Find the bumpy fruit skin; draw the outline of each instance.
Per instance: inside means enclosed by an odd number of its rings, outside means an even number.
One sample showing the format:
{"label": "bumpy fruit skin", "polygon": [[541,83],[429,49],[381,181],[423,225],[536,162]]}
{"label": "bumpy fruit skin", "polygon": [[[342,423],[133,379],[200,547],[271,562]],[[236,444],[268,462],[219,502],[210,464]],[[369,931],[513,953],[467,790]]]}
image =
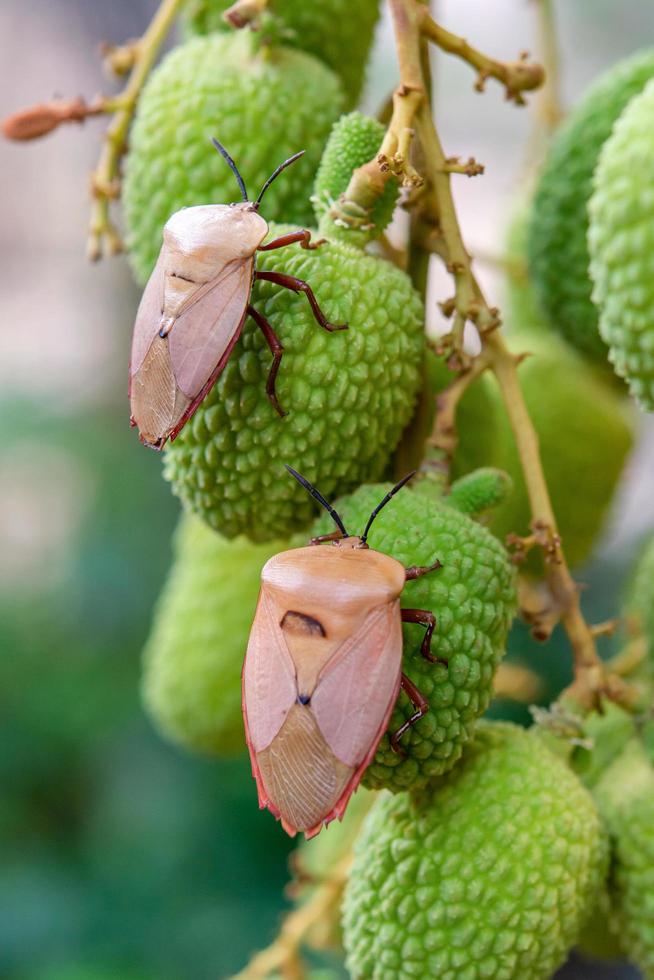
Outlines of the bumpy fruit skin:
{"label": "bumpy fruit skin", "polygon": [[399,188],[395,178],[389,179],[383,193],[369,213],[356,213],[346,206],[346,219],[335,220],[329,209],[347,189],[353,171],[376,157],[385,133],[385,127],[376,120],[356,111],[343,116],[335,123],[321,160],[314,187],[313,201],[314,209],[321,233],[330,238],[340,238],[344,241],[361,246],[381,234],[390,222],[398,198]]}
{"label": "bumpy fruit skin", "polygon": [[454,482],[447,498],[448,505],[466,514],[478,518],[497,507],[510,496],[513,486],[511,478],[504,471],[489,467],[484,467],[470,473]]}
{"label": "bumpy fruit skin", "polygon": [[[519,368],[519,376],[529,413],[538,434],[543,465],[567,559],[575,567],[588,558],[601,530],[633,442],[633,423],[629,407],[616,391],[595,375],[579,356],[555,336],[531,330],[521,332],[511,339],[512,350],[532,353]],[[506,416],[501,416],[500,451],[490,462],[509,473],[515,488],[505,503],[496,510],[489,527],[503,540],[508,532],[527,534],[531,518],[525,483],[514,440]]]}
{"label": "bumpy fruit skin", "polygon": [[549,980],[577,938],[605,869],[605,848],[598,815],[591,796],[565,764],[529,733],[510,724],[482,722],[460,765],[417,795],[382,796],[369,816],[355,850],[355,861],[344,899],[344,927],[347,962],[353,980],[389,980],[432,977],[445,980]]}
{"label": "bumpy fruit skin", "polygon": [[[284,0],[271,6],[272,13],[279,19],[288,44],[313,54],[334,70],[341,78],[347,95],[348,106],[354,105],[358,100],[365,77],[365,69],[379,13],[380,0],[321,0],[315,3],[304,0]],[[231,4],[233,0],[187,0],[186,23],[188,32],[202,34],[233,29],[222,20],[222,14]]]}
{"label": "bumpy fruit skin", "polygon": [[607,770],[603,779],[594,790],[601,813],[609,829],[613,851],[611,869],[611,903],[621,944],[631,961],[639,967],[646,980],[654,979],[654,772],[643,745],[636,739],[629,744],[620,758]]}
{"label": "bumpy fruit skin", "polygon": [[641,91],[654,72],[654,50],[648,49],[620,62],[597,80],[561,127],[554,139],[538,183],[528,233],[529,262],[539,301],[553,329],[560,331],[573,346],[593,360],[604,363],[608,354],[598,331],[598,313],[591,299],[591,284],[588,273],[589,257],[586,236],[588,227],[587,204],[592,192],[592,178],[602,146],[610,135],[614,123],[631,98]]}
{"label": "bumpy fruit skin", "polygon": [[[292,274],[309,281],[325,314],[335,323],[349,323],[349,330],[327,333],[313,319],[306,297],[267,283],[256,283],[251,302],[270,322],[285,348],[276,386],[279,401],[288,414],[280,420],[264,391],[272,356],[259,329],[249,319],[224,372],[189,424],[167,451],[165,472],[175,491],[193,511],[228,538],[244,532],[254,540],[266,540],[306,526],[317,509],[306,492],[284,471],[284,462],[295,467],[330,499],[366,480],[380,477],[411,413],[420,378],[420,365],[424,347],[422,302],[405,274],[385,261],[335,241],[310,252],[296,246],[261,254],[258,267]],[[271,235],[284,234],[288,227],[274,227]]]}
{"label": "bumpy fruit skin", "polygon": [[264,48],[256,53],[249,31],[198,38],[174,49],[152,74],[142,93],[131,135],[126,165],[123,198],[131,261],[137,280],[145,283],[161,247],[162,228],[170,215],[182,207],[198,204],[233,202],[241,197],[232,171],[209,142],[214,135],[226,146],[242,174],[251,197],[255,197],[275,166],[300,149],[307,151],[267,190],[262,210],[265,218],[305,223],[312,221],[312,211],[309,199],[316,169],[331,126],[344,107],[340,82],[328,68],[308,54],[285,48]]}
{"label": "bumpy fruit skin", "polygon": [[[380,513],[372,527],[368,540],[370,547],[389,555],[406,565],[430,565],[438,558],[444,567],[406,584],[401,600],[403,607],[432,610],[437,620],[431,647],[433,655],[448,660],[448,666],[428,662],[419,652],[425,628],[405,623],[403,669],[428,700],[431,710],[401,738],[406,757],[392,751],[388,732],[383,736],[374,759],[364,775],[364,784],[371,788],[388,788],[395,791],[422,786],[431,778],[449,770],[457,762],[479,716],[485,711],[490,699],[495,670],[504,653],[506,636],[515,611],[515,572],[503,547],[487,530],[467,516],[422,493],[404,488]],[[371,512],[393,484],[364,485],[351,495],[338,501],[336,507],[350,534],[361,534]],[[414,711],[402,691],[388,727],[392,734]],[[313,533],[324,533],[332,528],[328,516],[315,525]]]}
{"label": "bumpy fruit skin", "polygon": [[162,734],[184,748],[217,755],[229,755],[245,748],[241,707],[241,669],[259,590],[261,567],[271,555],[289,546],[287,542],[279,541],[257,546],[243,538],[228,542],[191,515],[183,515],[175,535],[173,564],[155,610],[151,632],[144,651],[142,694],[147,711]]}
{"label": "bumpy fruit skin", "polygon": [[654,166],[654,82],[650,82],[621,115],[610,138],[603,147],[594,177],[594,192],[589,205],[590,222],[588,241],[591,257],[590,272],[594,283],[593,298],[600,310],[599,325],[601,336],[609,347],[609,357],[618,375],[626,379],[631,393],[644,411],[654,411],[654,283],[651,272],[651,255],[654,244],[654,191],[646,177]]}

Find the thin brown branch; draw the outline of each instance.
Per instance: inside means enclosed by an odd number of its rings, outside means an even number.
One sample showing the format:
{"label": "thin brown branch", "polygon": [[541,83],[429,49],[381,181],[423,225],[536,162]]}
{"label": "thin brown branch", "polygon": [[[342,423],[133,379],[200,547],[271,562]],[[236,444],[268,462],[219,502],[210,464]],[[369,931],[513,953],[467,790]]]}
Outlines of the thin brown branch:
{"label": "thin brown branch", "polygon": [[458,435],[456,425],[456,415],[459,402],[472,383],[481,375],[488,365],[483,355],[474,359],[466,370],[460,372],[448,386],[437,395],[436,412],[432,433],[427,445],[432,448],[442,450],[450,461],[458,445]]}
{"label": "thin brown branch", "polygon": [[113,101],[100,96],[88,105],[82,97],[71,100],[56,99],[50,102],[39,104],[22,109],[5,118],[1,124],[2,134],[8,139],[14,141],[29,141],[46,135],[61,125],[73,122],[80,124],[90,117],[112,112]]}
{"label": "thin brown branch", "polygon": [[326,917],[332,915],[339,906],[352,862],[352,854],[348,853],[333,868],[328,876],[323,880],[310,897],[287,915],[277,936],[270,946],[254,956],[245,969],[235,976],[232,980],[262,980],[274,971],[281,972],[284,977],[303,977],[304,972],[300,956],[301,947],[311,930]]}
{"label": "thin brown branch", "polygon": [[[487,301],[472,270],[471,260],[464,245],[453,200],[445,155],[429,108],[421,102],[415,115],[416,133],[421,145],[427,190],[421,199],[421,207],[434,209],[428,218],[434,230],[434,251],[443,258],[454,279],[455,291],[453,306],[459,321],[468,319],[475,323],[481,335],[485,359],[497,378],[524,474],[532,517],[531,529],[546,552],[546,580],[572,647],[576,680],[566,694],[585,707],[594,706],[602,694],[627,702],[630,696],[618,679],[607,677],[596,649],[594,636],[581,611],[579,590],[570,573],[561,544],[539,453],[538,437],[530,418],[518,378],[518,359],[510,352],[496,327],[500,324],[498,313]],[[427,30],[433,39],[450,46],[477,66],[481,66],[479,53],[431,27],[426,9],[414,0],[390,0],[402,81],[418,91],[422,85],[420,54],[421,32]],[[541,84],[542,71],[528,77]],[[506,82],[506,74],[498,77]]]}
{"label": "thin brown branch", "polygon": [[138,99],[146,79],[174,20],[184,0],[161,0],[160,5],[145,33],[139,41],[130,43],[130,56],[133,64],[127,84],[121,94],[112,100],[115,110],[114,116],[106,132],[98,164],[91,176],[91,189],[94,199],[90,221],[87,254],[93,262],[106,253],[113,255],[124,249],[121,239],[110,218],[110,202],[119,196],[120,162],[127,147],[127,137]]}
{"label": "thin brown branch", "polygon": [[516,62],[501,62],[486,55],[473,47],[463,38],[445,29],[430,16],[427,8],[423,7],[415,0],[410,1],[422,10],[419,19],[419,30],[441,49],[462,59],[476,69],[478,74],[475,86],[477,91],[483,91],[488,78],[494,78],[504,86],[507,99],[519,105],[526,104],[522,93],[539,88],[545,80],[545,73],[542,66],[529,60],[529,55],[523,51]]}

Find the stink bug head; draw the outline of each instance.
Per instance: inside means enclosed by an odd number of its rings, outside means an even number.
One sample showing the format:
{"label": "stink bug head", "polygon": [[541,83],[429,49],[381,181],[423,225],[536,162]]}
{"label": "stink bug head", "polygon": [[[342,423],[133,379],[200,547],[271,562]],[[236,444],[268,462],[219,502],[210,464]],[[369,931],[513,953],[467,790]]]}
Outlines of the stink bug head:
{"label": "stink bug head", "polygon": [[243,203],[248,204],[249,208],[254,211],[258,210],[262,199],[267,189],[278,176],[289,166],[304,155],[305,151],[302,150],[294,154],[279,165],[265,182],[254,202],[250,204],[245,183],[233,159],[223,145],[213,136],[211,141],[216,150],[221,154],[234,174],[241,192]]}
{"label": "stink bug head", "polygon": [[[348,534],[340,517],[335,510],[322,495],[309,481],[290,466],[285,464],[287,470],[328,512],[341,532],[341,536],[324,536],[333,540],[342,547],[355,548],[367,548],[367,538],[373,523],[380,511],[389,503],[393,496],[409,482],[415,474],[415,470],[406,475],[390,490],[373,510],[360,537],[352,536]],[[319,539],[315,539],[317,543]]]}

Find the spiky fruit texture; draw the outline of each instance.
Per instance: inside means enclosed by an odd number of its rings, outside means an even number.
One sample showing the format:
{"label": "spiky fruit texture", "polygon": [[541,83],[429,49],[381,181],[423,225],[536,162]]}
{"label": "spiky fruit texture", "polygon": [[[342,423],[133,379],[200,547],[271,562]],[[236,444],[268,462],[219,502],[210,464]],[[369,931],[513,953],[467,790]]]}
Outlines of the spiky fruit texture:
{"label": "spiky fruit texture", "polygon": [[227,147],[242,175],[250,194],[254,198],[276,165],[302,148],[306,154],[273,183],[267,192],[262,209],[265,218],[303,223],[312,222],[310,197],[314,176],[332,124],[344,108],[340,82],[328,68],[308,54],[285,48],[264,48],[255,52],[249,31],[234,34],[196,38],[174,49],[151,75],[139,101],[126,163],[123,199],[131,262],[137,279],[144,283],[151,271],[161,246],[163,225],[171,214],[184,206],[240,200],[240,194],[232,171],[211,145],[210,136],[215,136]]}
{"label": "spiky fruit texture", "polygon": [[142,694],[146,708],[158,729],[173,742],[193,750],[219,755],[228,755],[245,749],[241,707],[241,668],[258,595],[261,567],[271,555],[289,546],[287,542],[271,542],[266,545],[255,545],[243,538],[228,542],[191,515],[183,515],[175,535],[173,563],[155,610],[151,632],[144,651]]}
{"label": "spiky fruit texture", "polygon": [[448,505],[462,512],[477,518],[495,509],[511,495],[513,487],[512,481],[508,474],[503,471],[490,467],[485,467],[465,475],[453,483],[447,499]]}
{"label": "spiky fruit texture", "polygon": [[[288,414],[281,420],[264,392],[272,356],[259,329],[249,319],[222,375],[189,424],[166,453],[166,474],[178,495],[211,526],[230,538],[244,532],[254,540],[265,540],[307,526],[316,508],[308,495],[283,469],[284,462],[294,466],[330,499],[367,479],[379,478],[412,411],[420,375],[420,364],[424,347],[422,302],[405,274],[390,263],[335,241],[310,252],[296,246],[262,254],[258,266],[297,276],[309,282],[324,312],[335,323],[349,323],[349,330],[327,333],[316,322],[305,297],[265,282],[255,283],[252,302],[276,330],[285,350],[276,385],[279,401]],[[276,226],[270,234],[280,234],[290,229]]]}
{"label": "spiky fruit texture", "polygon": [[[364,80],[367,60],[379,14],[379,0],[324,0],[309,3],[305,0],[284,0],[271,6],[272,13],[278,17],[287,43],[315,55],[334,70],[341,78],[347,95],[348,106],[354,105],[358,100]],[[232,0],[186,0],[186,22],[188,31],[201,34],[232,29],[222,20],[222,13],[232,4]]]}
{"label": "spiky fruit texture", "polygon": [[596,81],[560,128],[552,144],[536,190],[528,233],[530,266],[540,303],[553,329],[560,331],[573,346],[597,362],[606,363],[607,350],[598,330],[598,314],[591,298],[591,283],[589,277],[589,256],[586,238],[588,226],[587,206],[592,190],[592,178],[602,146],[610,135],[615,121],[633,96],[640,92],[654,73],[654,49],[647,49],[618,63]]}
{"label": "spiky fruit texture", "polygon": [[391,220],[400,189],[395,178],[389,180],[382,194],[370,212],[361,212],[350,205],[343,205],[346,217],[336,220],[329,209],[347,189],[353,171],[374,159],[379,151],[385,132],[384,126],[376,120],[356,111],[341,117],[334,125],[320,163],[314,187],[313,203],[321,234],[331,238],[339,238],[354,245],[362,246],[382,233]]}
{"label": "spiky fruit texture", "polygon": [[611,903],[621,944],[628,956],[641,970],[645,980],[654,979],[654,771],[642,744],[635,738],[608,770],[594,791],[600,810],[609,828],[612,847]]}
{"label": "spiky fruit texture", "polygon": [[[438,558],[444,567],[406,584],[401,600],[402,606],[433,611],[437,620],[431,647],[433,656],[448,660],[448,665],[428,662],[420,653],[425,627],[405,623],[403,669],[429,702],[430,711],[403,736],[401,745],[407,755],[399,755],[391,750],[389,734],[397,730],[414,712],[406,695],[401,692],[387,731],[363,780],[369,788],[389,788],[395,791],[423,785],[431,778],[449,770],[457,761],[478,717],[485,711],[490,699],[495,670],[504,653],[506,636],[516,608],[515,572],[502,545],[486,529],[467,516],[416,490],[403,489],[381,512],[373,524],[368,540],[370,547],[389,555],[406,565],[430,565]],[[338,501],[336,506],[350,534],[361,534],[371,512],[392,484],[362,485],[354,494]],[[330,524],[328,516],[317,523],[313,533],[326,533]]]}
{"label": "spiky fruit texture", "polygon": [[[581,358],[557,337],[533,330],[519,333],[512,342],[512,350],[532,352],[519,369],[519,377],[529,413],[539,438],[541,457],[567,560],[574,566],[581,564],[590,554],[605,521],[611,501],[633,442],[633,423],[627,406],[617,392],[594,374]],[[504,415],[501,425],[501,450],[493,462],[511,476],[515,489],[505,503],[497,509],[489,526],[502,540],[508,532],[528,533],[531,518],[524,477],[510,427]]]}
{"label": "spiky fruit texture", "polygon": [[355,850],[355,860],[344,900],[344,930],[349,969],[354,980],[388,980],[433,977],[449,980],[549,980],[577,938],[603,875],[605,851],[598,814],[591,796],[565,764],[529,733],[510,724],[481,722],[459,765],[450,773],[415,795],[382,796],[368,817]]}
{"label": "spiky fruit texture", "polygon": [[629,104],[617,122],[610,138],[603,147],[594,177],[594,192],[589,205],[590,224],[588,238],[591,259],[590,272],[594,283],[593,298],[600,310],[599,325],[601,336],[609,347],[609,357],[618,375],[626,379],[631,393],[644,411],[654,411],[654,284],[651,272],[651,257],[654,244],[654,191],[646,177],[654,166],[654,80]]}

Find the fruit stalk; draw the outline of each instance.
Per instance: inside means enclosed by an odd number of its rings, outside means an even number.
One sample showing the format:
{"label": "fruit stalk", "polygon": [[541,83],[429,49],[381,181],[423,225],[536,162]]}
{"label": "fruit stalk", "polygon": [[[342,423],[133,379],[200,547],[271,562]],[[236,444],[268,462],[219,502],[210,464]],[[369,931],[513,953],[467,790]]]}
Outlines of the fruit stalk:
{"label": "fruit stalk", "polygon": [[231,980],[262,980],[276,970],[288,980],[300,980],[305,974],[299,951],[306,937],[315,925],[331,915],[340,905],[343,893],[353,859],[352,853],[348,854],[338,861],[307,901],[300,905],[286,916],[277,936],[271,945],[254,956],[244,970],[234,976]]}
{"label": "fruit stalk", "polygon": [[110,202],[118,196],[120,160],[126,149],[128,132],[141,90],[173,22],[181,7],[183,0],[162,0],[145,33],[133,47],[133,66],[127,83],[122,92],[112,101],[114,116],[106,132],[97,166],[91,176],[91,190],[94,198],[91,215],[87,245],[87,255],[91,261],[98,261],[105,249],[110,256],[124,250],[121,238],[110,219],[109,212]]}
{"label": "fruit stalk", "polygon": [[[620,700],[628,698],[624,685],[614,678],[606,678],[596,648],[594,636],[582,613],[578,588],[571,575],[557,533],[556,523],[539,454],[538,438],[528,413],[517,373],[518,357],[511,353],[496,329],[499,323],[496,310],[489,305],[472,271],[470,257],[465,249],[453,200],[446,160],[435,124],[424,100],[420,98],[415,118],[416,134],[423,150],[425,175],[432,191],[424,196],[423,206],[431,209],[431,248],[445,260],[455,282],[453,312],[461,319],[473,321],[481,334],[485,358],[498,381],[523,468],[532,514],[532,527],[549,558],[546,567],[547,582],[561,612],[561,619],[572,648],[576,678],[566,694],[584,707],[591,707],[603,692]],[[401,79],[400,91],[424,92],[420,55],[420,41],[424,33],[439,44],[440,33],[434,30],[426,9],[413,0],[390,0]],[[493,75],[505,81],[509,99],[515,94],[503,73]],[[467,58],[468,48],[460,45],[460,54]],[[532,76],[543,80],[542,71]]]}

